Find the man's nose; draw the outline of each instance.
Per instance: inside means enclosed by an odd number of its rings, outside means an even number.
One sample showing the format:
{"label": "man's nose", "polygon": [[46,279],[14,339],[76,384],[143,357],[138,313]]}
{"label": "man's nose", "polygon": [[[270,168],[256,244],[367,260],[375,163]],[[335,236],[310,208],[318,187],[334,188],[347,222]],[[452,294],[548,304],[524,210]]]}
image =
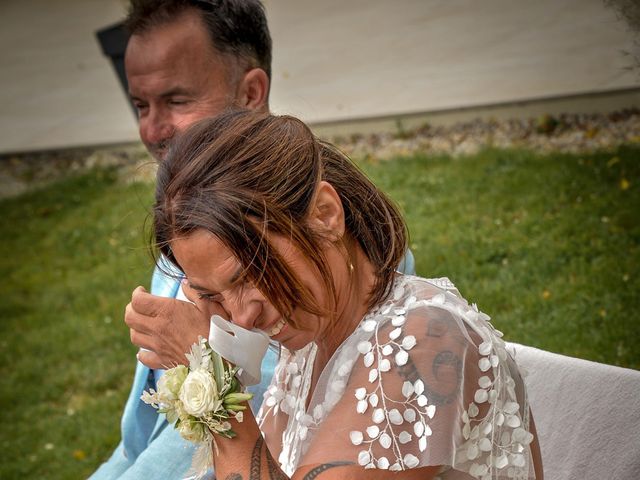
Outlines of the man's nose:
{"label": "man's nose", "polygon": [[141,136],[145,143],[150,144],[158,144],[169,140],[174,136],[176,129],[169,116],[160,112],[155,112],[143,120],[142,119],[140,124]]}

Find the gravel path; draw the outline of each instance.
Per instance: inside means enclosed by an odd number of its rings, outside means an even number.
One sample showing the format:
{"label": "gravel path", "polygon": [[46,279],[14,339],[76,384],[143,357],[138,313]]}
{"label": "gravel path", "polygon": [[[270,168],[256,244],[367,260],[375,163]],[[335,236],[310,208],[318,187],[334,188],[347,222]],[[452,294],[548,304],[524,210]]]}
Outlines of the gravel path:
{"label": "gravel path", "polygon": [[[391,159],[400,155],[409,155],[418,151],[430,154],[469,155],[489,146],[500,148],[523,148],[545,153],[554,151],[576,153],[585,153],[615,148],[624,144],[640,144],[640,110],[634,108],[608,114],[547,116],[522,120],[478,120],[447,126],[425,126],[413,131],[403,131],[400,127],[397,132],[330,138],[337,146],[354,158]],[[130,145],[96,148],[87,148],[0,156],[0,198],[14,196],[62,178],[97,166],[118,168],[121,176],[126,181],[153,180],[156,167],[141,144]]]}
{"label": "gravel path", "polygon": [[429,154],[471,155],[486,147],[507,148],[522,148],[544,153],[552,152],[585,153],[615,148],[623,144],[640,143],[640,109],[630,109],[625,111],[608,114],[547,116],[536,118],[501,121],[491,120],[476,120],[445,127],[426,125],[414,131],[378,134],[363,136],[356,135],[349,138],[334,138],[333,141],[344,151],[355,158],[364,156],[387,159],[420,151]]}

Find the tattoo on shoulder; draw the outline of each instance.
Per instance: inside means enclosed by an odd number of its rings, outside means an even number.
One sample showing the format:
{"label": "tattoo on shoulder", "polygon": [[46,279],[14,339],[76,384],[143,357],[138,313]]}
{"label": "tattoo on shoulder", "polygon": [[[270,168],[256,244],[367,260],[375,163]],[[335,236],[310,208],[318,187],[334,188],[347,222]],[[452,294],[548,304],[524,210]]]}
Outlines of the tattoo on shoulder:
{"label": "tattoo on shoulder", "polygon": [[460,358],[451,351],[442,351],[437,354],[432,363],[432,374],[439,380],[443,380],[439,377],[442,368],[446,368],[445,376],[447,372],[453,373],[456,380],[455,384],[458,385],[461,379],[462,373],[462,362]]}
{"label": "tattoo on shoulder", "polygon": [[[431,372],[434,378],[439,381],[438,386],[444,386],[449,385],[448,391],[437,391],[433,385],[429,385],[423,375],[421,375],[411,357],[405,365],[398,367],[399,374],[406,380],[413,383],[421,378],[425,384],[425,394],[430,401],[437,406],[439,406],[451,403],[457,396],[460,390],[460,385],[462,378],[462,362],[460,358],[452,352],[447,350],[438,353],[434,358],[431,367]],[[445,378],[445,375],[453,375],[449,378]]]}
{"label": "tattoo on shoulder", "polygon": [[323,464],[316,467],[311,470],[304,476],[303,480],[312,480],[316,479],[319,474],[329,469],[336,467],[348,465],[353,465],[355,462],[341,461],[332,462]]}
{"label": "tattoo on shoulder", "polygon": [[455,341],[460,345],[463,346],[467,345],[468,341],[458,328],[452,328],[452,322],[453,320],[442,317],[435,316],[428,321],[426,336],[434,338],[448,338]]}
{"label": "tattoo on shoulder", "polygon": [[434,317],[429,320],[427,327],[427,336],[432,337],[443,337],[449,330],[449,323],[438,317]]}

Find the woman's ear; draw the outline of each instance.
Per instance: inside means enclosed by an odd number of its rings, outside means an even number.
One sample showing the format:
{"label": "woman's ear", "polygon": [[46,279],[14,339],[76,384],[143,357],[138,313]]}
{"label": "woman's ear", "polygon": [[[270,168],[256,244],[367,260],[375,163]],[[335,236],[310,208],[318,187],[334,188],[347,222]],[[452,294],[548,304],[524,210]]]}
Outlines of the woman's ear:
{"label": "woman's ear", "polygon": [[268,107],[269,79],[265,71],[260,68],[253,68],[245,73],[238,86],[236,94],[236,100],[240,107],[251,109],[258,109]]}
{"label": "woman's ear", "polygon": [[331,184],[325,181],[321,181],[315,196],[314,203],[310,220],[314,226],[328,237],[332,241],[336,241],[343,237],[345,230],[345,221],[342,203],[338,194]]}

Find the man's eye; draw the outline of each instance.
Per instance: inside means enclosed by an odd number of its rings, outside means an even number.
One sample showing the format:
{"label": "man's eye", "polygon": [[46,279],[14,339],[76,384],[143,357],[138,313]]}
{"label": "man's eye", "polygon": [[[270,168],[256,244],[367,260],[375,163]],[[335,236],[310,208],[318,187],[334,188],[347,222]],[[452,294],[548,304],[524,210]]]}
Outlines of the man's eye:
{"label": "man's eye", "polygon": [[147,106],[149,105],[142,103],[136,102],[135,101],[134,106],[138,112],[138,113],[142,112],[149,107]]}
{"label": "man's eye", "polygon": [[178,106],[183,105],[185,105],[189,102],[185,99],[171,99],[169,102],[170,105]]}

